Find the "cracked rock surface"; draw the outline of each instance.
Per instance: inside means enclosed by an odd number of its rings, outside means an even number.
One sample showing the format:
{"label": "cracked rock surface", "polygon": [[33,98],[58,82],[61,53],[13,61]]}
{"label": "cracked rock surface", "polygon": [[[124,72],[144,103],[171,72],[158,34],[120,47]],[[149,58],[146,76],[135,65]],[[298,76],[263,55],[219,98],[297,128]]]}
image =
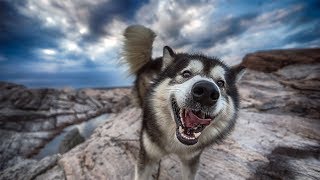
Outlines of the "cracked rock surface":
{"label": "cracked rock surface", "polygon": [[90,119],[103,113],[107,113],[118,112],[125,105],[129,104],[128,94],[131,90],[126,89],[100,90],[96,89],[87,89],[75,90],[65,89],[61,90],[53,89],[29,89],[21,85],[17,85],[12,83],[0,82],[0,166],[0,170],[6,168],[6,162],[16,156],[26,157],[30,157],[38,152],[45,144],[62,131],[64,127]]}
{"label": "cracked rock surface", "polygon": [[[196,177],[198,179],[292,179],[320,179],[320,173],[320,83],[320,65],[319,58],[315,60],[301,63],[290,63],[277,68],[271,72],[267,72],[250,67],[239,85],[242,102],[238,120],[235,129],[231,135],[227,137],[223,143],[213,145],[205,150],[201,157],[199,170]],[[122,106],[121,112],[110,115],[107,122],[97,128],[88,140],[59,157],[55,163],[49,165],[46,171],[42,171],[32,178],[39,179],[117,179],[132,179],[134,172],[134,166],[139,147],[138,139],[141,122],[141,110],[128,104]],[[175,154],[162,159],[153,173],[153,179],[181,179],[180,163]],[[5,179],[6,173],[13,170],[16,165],[6,169],[0,173],[0,179]],[[265,51],[264,54],[274,57],[279,56],[273,51]],[[25,172],[34,172],[31,165]],[[259,64],[260,59],[256,59],[253,63]],[[309,57],[307,49],[304,53]]]}

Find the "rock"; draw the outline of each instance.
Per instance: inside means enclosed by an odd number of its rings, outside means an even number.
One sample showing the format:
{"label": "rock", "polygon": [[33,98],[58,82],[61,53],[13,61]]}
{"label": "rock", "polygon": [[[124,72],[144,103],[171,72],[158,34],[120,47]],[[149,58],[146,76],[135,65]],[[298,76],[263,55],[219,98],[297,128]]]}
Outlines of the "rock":
{"label": "rock", "polygon": [[320,91],[320,61],[319,63],[303,65],[293,65],[287,66],[275,72],[276,75],[282,78],[282,79],[281,83],[296,89],[304,91]]}
{"label": "rock", "polygon": [[75,129],[70,130],[65,136],[61,142],[59,146],[59,153],[63,154],[64,153],[68,151],[77,145],[85,141],[85,139],[80,133],[78,128],[73,128]]}
{"label": "rock", "polygon": [[29,89],[25,86],[4,82],[0,82],[0,141],[0,171],[10,159],[16,156],[29,157],[34,155],[57,134],[61,132],[64,127],[75,123],[88,120],[101,114],[107,112],[119,112],[125,106],[129,106],[129,101],[122,99],[124,95],[130,94],[130,88],[102,89],[63,90],[53,89]]}
{"label": "rock", "polygon": [[260,52],[251,53],[247,54],[243,59],[242,64],[243,65],[248,68],[253,70],[265,72],[273,72],[278,70],[286,66],[294,64],[308,64],[319,63],[320,59],[320,48],[315,48],[313,49],[301,49],[281,50],[259,51]]}
{"label": "rock", "polygon": [[0,172],[0,179],[3,180],[12,179],[25,180],[29,180],[33,179],[55,166],[58,159],[59,159],[59,155],[55,155],[53,156],[47,157],[39,161],[28,159],[22,160],[21,158],[18,163],[13,166],[9,167],[6,169]]}
{"label": "rock", "polygon": [[[251,112],[245,109],[241,111],[237,125],[234,132],[221,145],[214,145],[206,149],[201,157],[200,166],[197,179],[254,179],[259,177],[267,179],[274,177],[290,178],[291,176],[281,173],[287,170],[284,165],[276,169],[270,170],[270,162],[275,152],[282,148],[286,150],[280,153],[278,151],[278,157],[272,159],[273,162],[281,161],[288,156],[295,156],[286,153],[286,151],[291,152],[299,151],[304,152],[300,156],[294,157],[290,163],[299,162],[299,166],[295,165],[291,170],[290,174],[300,173],[298,177],[303,179],[311,176],[315,176],[317,172],[317,168],[320,161],[319,155],[316,155],[319,150],[320,133],[318,130],[320,127],[316,119],[310,119],[289,115],[279,115],[264,113]],[[139,146],[138,137],[141,120],[140,118],[141,112],[139,109],[131,108],[125,110],[121,113],[110,117],[110,121],[96,129],[94,133],[89,140],[65,154],[58,162],[65,171],[67,179],[86,179],[84,178],[101,179],[109,178],[112,179],[132,179],[134,172],[134,165]],[[168,156],[161,160],[159,179],[181,179],[179,159],[175,156]],[[299,170],[313,168],[307,173]],[[157,170],[155,169],[153,176],[157,176]],[[276,176],[269,176],[265,173],[273,174]],[[311,151],[310,147],[315,147]]]}
{"label": "rock", "polygon": [[99,126],[91,137],[86,141],[65,154],[59,163],[59,164],[64,170],[67,179],[107,179],[132,179],[133,165],[138,148],[138,141],[139,127],[141,122],[140,117],[141,113],[139,109],[134,108],[130,109],[126,109],[123,113],[111,115],[109,119],[113,121],[107,121],[103,126]]}
{"label": "rock", "polygon": [[34,179],[36,180],[64,180],[66,179],[64,173],[63,169],[61,168],[57,165],[55,166],[51,169],[49,169],[49,170],[42,174],[41,174]]}
{"label": "rock", "polygon": [[75,104],[73,108],[77,113],[84,113],[92,109],[90,106],[81,104]]}
{"label": "rock", "polygon": [[73,123],[74,123],[77,118],[73,115],[61,115],[60,117],[59,115],[56,119],[56,126],[60,127],[62,126],[69,125]]}
{"label": "rock", "polygon": [[[307,147],[304,149],[299,149],[284,147],[279,147],[274,149],[271,154],[267,156],[269,162],[257,168],[257,172],[252,179],[283,179],[284,176],[288,179],[318,179],[320,176],[319,169],[320,165],[319,161],[320,155],[319,157],[320,152],[319,147]],[[309,163],[306,159],[315,160],[316,162]]]}
{"label": "rock", "polygon": [[[311,78],[319,75],[320,63],[314,63],[312,68],[308,65],[300,64],[302,65],[291,65],[284,68],[273,73],[265,73],[248,70],[246,74],[240,83],[240,93],[242,97],[243,104],[253,111],[262,111],[275,114],[292,113],[299,116],[314,118],[320,118],[320,78]],[[295,68],[297,72],[294,72]],[[293,73],[286,73],[291,72]]]}
{"label": "rock", "polygon": [[39,147],[43,146],[44,142],[45,142],[54,137],[55,133],[53,132],[48,131],[32,133],[28,132],[22,132],[18,133],[14,131],[2,130],[0,130],[0,148],[1,146],[0,153],[0,170],[3,169],[8,161],[16,156],[20,156],[27,157],[35,153],[36,148]]}

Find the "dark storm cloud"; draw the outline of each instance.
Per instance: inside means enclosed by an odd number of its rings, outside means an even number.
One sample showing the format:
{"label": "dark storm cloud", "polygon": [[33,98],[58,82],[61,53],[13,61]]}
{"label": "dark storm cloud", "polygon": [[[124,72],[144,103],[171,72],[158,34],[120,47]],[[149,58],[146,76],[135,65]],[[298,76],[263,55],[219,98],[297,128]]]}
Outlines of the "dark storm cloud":
{"label": "dark storm cloud", "polygon": [[320,25],[318,24],[315,25],[310,27],[311,28],[301,30],[295,33],[290,35],[283,40],[286,42],[291,43],[295,43],[302,44],[314,41],[318,39],[319,39],[320,35]]}
{"label": "dark storm cloud", "polygon": [[304,28],[300,29],[296,32],[292,34],[291,34],[284,39],[285,42],[290,43],[295,43],[302,44],[310,42],[317,40],[319,40],[320,34],[320,1],[308,1],[308,3],[305,2],[302,6],[301,10],[292,15],[291,19],[287,18],[286,22],[290,22],[292,23],[288,25],[290,29],[295,29],[300,28],[303,24]]}
{"label": "dark storm cloud", "polygon": [[56,46],[57,38],[60,38],[62,36],[61,32],[57,29],[45,29],[42,25],[38,20],[27,17],[19,12],[17,8],[19,6],[24,6],[24,3],[15,3],[4,1],[0,1],[0,53],[7,57],[28,57],[32,56],[32,52],[34,48],[41,47],[51,47]]}
{"label": "dark storm cloud", "polygon": [[199,48],[208,48],[214,46],[218,43],[224,43],[227,39],[232,37],[237,36],[243,33],[251,26],[247,25],[252,23],[243,23],[246,22],[244,21],[249,22],[253,20],[258,16],[258,13],[249,13],[251,14],[246,14],[228,19],[218,24],[218,26],[220,26],[224,27],[222,31],[213,31],[212,29],[210,34],[210,29],[208,35],[199,42],[197,42],[196,47]]}
{"label": "dark storm cloud", "polygon": [[[105,35],[109,33],[105,30],[105,28],[106,24],[107,25],[115,19],[120,19],[123,21],[130,22],[134,17],[135,13],[142,4],[146,3],[147,0],[139,1],[141,0],[112,0],[114,1],[109,1],[103,2],[91,8],[89,15],[89,20],[88,24],[90,32],[89,36],[86,38],[91,39],[95,39]],[[119,32],[121,31],[120,29]]]}
{"label": "dark storm cloud", "polygon": [[[280,11],[269,17],[262,22],[258,22],[257,18],[267,12],[262,12],[254,11],[250,13],[236,16],[229,19],[223,20],[219,22],[216,26],[219,27],[225,27],[223,31],[215,31],[212,25],[212,29],[208,29],[206,34],[203,35],[202,38],[198,38],[193,40],[189,37],[179,39],[175,44],[181,46],[188,43],[195,43],[194,47],[199,49],[206,48],[214,47],[218,43],[222,44],[226,42],[227,39],[234,37],[238,37],[249,29],[255,26],[259,27],[263,24],[273,24],[274,28],[278,28],[281,26],[287,26],[289,32],[298,28],[301,28],[301,25],[305,26],[302,30],[298,30],[298,32],[294,33],[283,39],[279,36],[279,44],[281,39],[283,44],[294,43],[305,43],[310,42],[319,38],[320,36],[320,1],[308,1],[310,2],[299,3],[297,2],[289,5],[282,10],[288,12],[286,13]],[[180,38],[181,36],[177,34],[177,30],[170,34]],[[296,6],[302,5],[300,9]],[[284,16],[279,14],[284,13]]]}

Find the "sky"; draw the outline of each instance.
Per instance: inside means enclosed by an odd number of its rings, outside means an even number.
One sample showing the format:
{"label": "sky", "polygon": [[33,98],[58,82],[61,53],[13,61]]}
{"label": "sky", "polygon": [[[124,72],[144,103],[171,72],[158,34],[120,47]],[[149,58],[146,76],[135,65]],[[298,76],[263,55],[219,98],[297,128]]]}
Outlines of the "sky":
{"label": "sky", "polygon": [[134,77],[127,77],[126,66],[120,65],[123,31],[128,25],[140,24],[153,29],[157,35],[154,45],[154,57],[161,56],[163,46],[168,45],[178,52],[202,53],[211,56],[219,57],[228,64],[232,65],[240,62],[245,54],[260,50],[320,47],[320,0],[314,0],[277,0],[246,1],[232,0],[182,0],[178,1],[168,0],[63,0],[0,0],[0,81],[7,81],[17,83],[36,88],[43,87],[53,87],[58,88],[71,87],[75,88],[92,87],[111,87],[131,85]]}

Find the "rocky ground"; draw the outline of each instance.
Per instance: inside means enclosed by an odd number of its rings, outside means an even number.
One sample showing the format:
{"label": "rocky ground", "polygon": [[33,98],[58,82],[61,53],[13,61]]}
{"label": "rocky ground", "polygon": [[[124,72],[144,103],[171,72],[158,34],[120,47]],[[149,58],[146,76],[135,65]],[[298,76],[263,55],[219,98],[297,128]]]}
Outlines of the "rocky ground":
{"label": "rocky ground", "polygon": [[2,82],[0,86],[0,170],[5,168],[7,161],[17,156],[26,157],[30,157],[38,152],[45,144],[62,131],[64,127],[73,124],[90,119],[103,113],[119,112],[123,106],[128,104],[130,99],[128,97],[130,90],[126,89],[101,90],[87,89],[78,90],[66,89],[61,90],[51,89],[29,89],[21,85]]}
{"label": "rocky ground", "polygon": [[[239,85],[242,102],[238,122],[234,131],[223,143],[207,148],[201,156],[200,167],[196,179],[320,179],[320,63],[320,48],[315,50],[267,51],[249,54],[244,58],[243,62],[249,69]],[[120,113],[112,113],[107,122],[97,128],[90,138],[70,151],[64,154],[47,157],[38,162],[31,159],[10,161],[0,173],[0,179],[118,179],[132,179],[134,172],[134,165],[138,150],[138,137],[141,120],[141,113],[140,109],[133,107],[129,100],[124,102]],[[179,159],[175,156],[170,156],[161,160],[158,168],[154,170],[153,179],[181,179]],[[280,63],[276,66],[272,63],[267,63],[269,58],[273,62],[282,61],[287,63]],[[128,96],[130,90],[124,95],[118,95],[120,99]],[[100,92],[87,90],[93,96]],[[14,129],[7,129],[3,132],[10,131],[21,132]]]}

